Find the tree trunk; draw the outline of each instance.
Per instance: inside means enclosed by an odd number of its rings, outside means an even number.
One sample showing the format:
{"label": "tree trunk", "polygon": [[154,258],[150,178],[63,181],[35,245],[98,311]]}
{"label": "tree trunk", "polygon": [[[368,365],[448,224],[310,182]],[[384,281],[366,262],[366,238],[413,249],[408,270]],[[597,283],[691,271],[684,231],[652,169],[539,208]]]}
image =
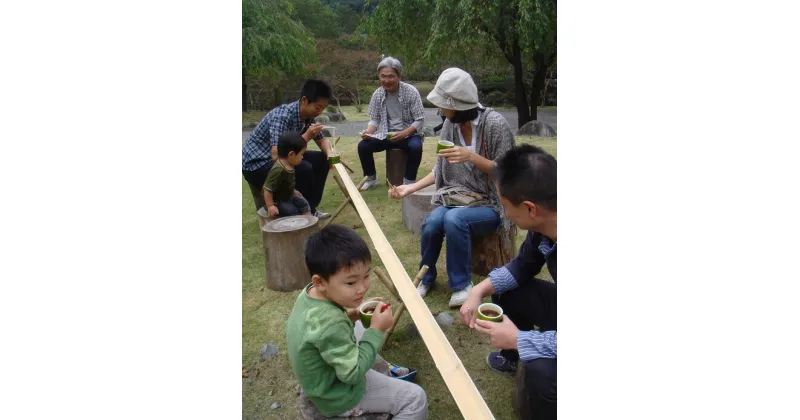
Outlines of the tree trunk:
{"label": "tree trunk", "polygon": [[549,64],[543,54],[538,53],[534,55],[534,64],[535,68],[531,72],[533,77],[532,88],[530,94],[530,113],[533,121],[538,119],[537,109],[544,86]]}
{"label": "tree trunk", "polygon": [[421,228],[425,217],[435,209],[438,205],[431,204],[432,195],[436,192],[436,185],[431,185],[414,193],[409,195],[402,199],[402,220],[404,225],[408,230],[416,235],[421,235]]}
{"label": "tree trunk", "polygon": [[522,127],[523,125],[531,120],[527,100],[526,90],[523,78],[523,67],[520,48],[517,40],[514,38],[512,49],[512,61],[511,63],[514,69],[515,97],[515,103],[518,113],[518,128]]}
{"label": "tree trunk", "polygon": [[247,88],[245,74],[245,69],[243,66],[242,71],[242,110],[243,112],[247,111]]}
{"label": "tree trunk", "polygon": [[267,287],[271,290],[286,292],[301,289],[310,282],[310,275],[304,259],[304,243],[309,236],[318,230],[318,218],[313,216],[300,215],[279,218],[267,223],[262,229],[262,233],[266,262]]}

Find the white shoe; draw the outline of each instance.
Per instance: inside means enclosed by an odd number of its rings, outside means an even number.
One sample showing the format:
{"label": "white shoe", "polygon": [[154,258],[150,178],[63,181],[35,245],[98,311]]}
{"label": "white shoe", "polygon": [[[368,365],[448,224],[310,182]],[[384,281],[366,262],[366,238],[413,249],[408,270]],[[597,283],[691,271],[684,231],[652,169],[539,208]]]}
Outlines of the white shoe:
{"label": "white shoe", "polygon": [[380,185],[380,182],[377,178],[373,180],[371,179],[367,180],[363,185],[360,190],[362,191],[366,191],[377,187]]}
{"label": "white shoe", "polygon": [[417,287],[417,292],[418,292],[420,296],[424,298],[427,294],[431,287],[431,285],[426,285],[422,283],[420,283]]}
{"label": "white shoe", "polygon": [[459,307],[465,303],[467,299],[472,288],[471,282],[465,289],[458,291],[452,293],[449,303],[449,307],[452,308]]}

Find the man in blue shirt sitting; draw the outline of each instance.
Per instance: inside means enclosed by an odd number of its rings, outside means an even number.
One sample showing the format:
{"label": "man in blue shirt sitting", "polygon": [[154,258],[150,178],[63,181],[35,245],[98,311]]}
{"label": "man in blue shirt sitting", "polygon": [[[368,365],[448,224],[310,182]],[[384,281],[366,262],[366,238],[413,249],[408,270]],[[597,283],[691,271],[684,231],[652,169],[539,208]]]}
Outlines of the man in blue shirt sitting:
{"label": "man in blue shirt sitting", "polygon": [[300,164],[295,167],[296,188],[303,196],[309,204],[311,213],[321,219],[329,217],[328,213],[318,212],[317,207],[321,200],[329,168],[328,157],[330,146],[322,134],[323,125],[315,121],[326,107],[332,94],[330,86],[323,81],[311,79],[306,81],[301,90],[301,97],[298,101],[278,106],[265,115],[247,139],[242,152],[242,173],[253,191],[259,191],[255,204],[256,210],[265,205],[261,191],[270,170],[278,158],[277,147],[280,136],[286,132],[298,132],[307,143],[313,139],[321,151],[306,151]]}
{"label": "man in blue shirt sitting", "polygon": [[[557,362],[556,329],[556,286],[557,202],[556,159],[538,147],[523,145],[511,150],[497,161],[494,176],[501,203],[509,219],[521,228],[529,231],[516,257],[503,267],[493,270],[488,278],[472,289],[460,312],[464,323],[490,337],[492,345],[502,350],[488,354],[487,362],[492,370],[509,375],[517,374],[516,408],[520,419],[556,419],[556,366]],[[477,308],[486,296],[492,296],[492,301],[503,309],[504,315],[501,323],[476,320]],[[546,264],[553,282],[535,278]]]}

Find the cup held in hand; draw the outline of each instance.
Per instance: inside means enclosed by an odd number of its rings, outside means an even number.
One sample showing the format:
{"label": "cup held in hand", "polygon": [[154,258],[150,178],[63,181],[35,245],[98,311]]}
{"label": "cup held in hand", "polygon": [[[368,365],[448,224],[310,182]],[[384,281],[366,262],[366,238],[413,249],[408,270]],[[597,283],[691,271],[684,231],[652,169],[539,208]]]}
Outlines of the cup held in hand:
{"label": "cup held in hand", "polygon": [[491,303],[482,303],[478,309],[477,318],[482,320],[494,322],[502,322],[503,316],[503,309],[499,306],[495,304]]}
{"label": "cup held in hand", "polygon": [[328,157],[329,164],[333,165],[334,164],[340,163],[340,153],[336,152],[331,152],[329,156]]}
{"label": "cup held in hand", "polygon": [[437,154],[442,150],[452,148],[454,147],[454,143],[449,141],[443,140],[439,140],[437,144]]}
{"label": "cup held in hand", "polygon": [[372,301],[368,301],[361,304],[359,308],[359,313],[361,321],[365,328],[369,328],[372,316],[377,307],[381,302],[376,300]]}

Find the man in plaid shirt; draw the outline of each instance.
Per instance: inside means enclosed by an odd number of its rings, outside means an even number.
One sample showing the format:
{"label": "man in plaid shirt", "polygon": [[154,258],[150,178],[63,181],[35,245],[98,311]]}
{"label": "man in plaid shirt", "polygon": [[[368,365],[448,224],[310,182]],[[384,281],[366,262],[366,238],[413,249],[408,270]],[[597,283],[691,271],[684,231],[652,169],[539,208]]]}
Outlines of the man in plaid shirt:
{"label": "man in plaid shirt", "polygon": [[[277,149],[278,139],[283,133],[292,131],[300,133],[306,142],[314,140],[321,151],[306,151],[301,164],[295,167],[296,188],[309,203],[311,213],[321,219],[328,218],[329,214],[316,211],[321,200],[329,168],[327,157],[330,147],[322,132],[323,125],[316,122],[316,118],[326,107],[331,96],[331,89],[328,84],[320,80],[311,79],[306,81],[301,90],[301,100],[278,106],[269,112],[252,132],[245,144],[242,153],[242,168],[243,176],[254,190],[261,191],[268,174],[273,165],[278,160]],[[256,210],[264,206],[263,198],[260,193],[255,202]]]}
{"label": "man in plaid shirt", "polygon": [[[420,94],[414,86],[401,81],[402,66],[398,59],[386,57],[379,63],[378,68],[381,85],[373,94],[368,107],[368,114],[370,118],[367,129],[361,132],[362,140],[357,147],[364,174],[369,180],[363,185],[362,190],[374,188],[380,185],[377,179],[373,153],[380,152],[390,149],[404,149],[408,154],[403,184],[411,184],[415,182],[422,155],[422,131],[424,120],[424,110]],[[391,138],[387,137],[391,132]]]}

